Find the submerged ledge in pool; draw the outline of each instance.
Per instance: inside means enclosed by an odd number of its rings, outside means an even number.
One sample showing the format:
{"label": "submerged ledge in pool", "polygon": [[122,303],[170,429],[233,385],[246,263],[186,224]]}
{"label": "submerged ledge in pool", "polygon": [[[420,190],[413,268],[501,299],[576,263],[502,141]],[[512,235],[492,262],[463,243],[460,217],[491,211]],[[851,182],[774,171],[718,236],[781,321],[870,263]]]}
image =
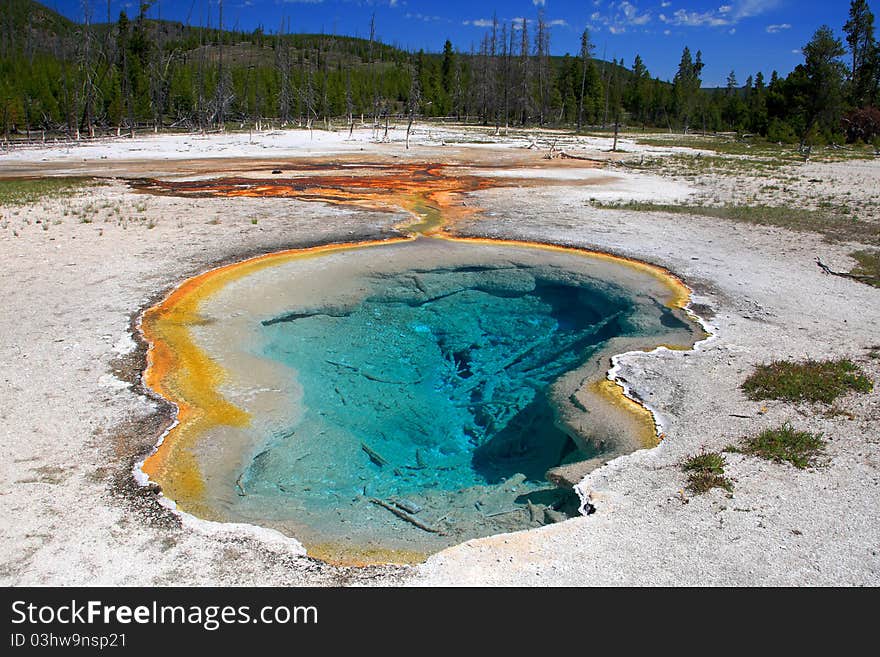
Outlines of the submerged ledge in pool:
{"label": "submerged ledge in pool", "polygon": [[287,253],[198,276],[144,315],[143,330],[153,347],[147,383],[179,404],[179,423],[143,469],[182,510],[213,520],[244,522],[275,528],[301,541],[312,555],[340,563],[409,562],[468,539],[547,524],[577,514],[578,500],[571,490],[548,482],[547,471],[585,462],[589,466],[654,443],[651,419],[598,392],[611,354],[661,345],[691,347],[700,332],[681,309],[682,289],[672,278],[651,267],[567,249],[461,240],[420,239],[303,254]]}

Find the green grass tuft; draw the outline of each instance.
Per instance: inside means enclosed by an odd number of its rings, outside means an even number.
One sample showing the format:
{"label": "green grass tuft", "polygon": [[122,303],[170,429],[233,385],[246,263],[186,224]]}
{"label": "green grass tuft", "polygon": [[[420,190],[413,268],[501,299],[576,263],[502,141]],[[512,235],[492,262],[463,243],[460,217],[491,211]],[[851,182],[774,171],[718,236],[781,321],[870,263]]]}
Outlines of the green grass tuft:
{"label": "green grass tuft", "polygon": [[58,198],[71,196],[89,185],[99,184],[95,180],[87,178],[54,178],[26,179],[0,179],[0,205],[21,206],[37,202],[47,197]]}
{"label": "green grass tuft", "polygon": [[681,464],[682,469],[688,476],[688,483],[687,488],[695,494],[702,494],[714,488],[721,488],[729,492],[733,491],[733,485],[731,480],[724,476],[724,469],[726,462],[722,454],[715,452],[708,452],[704,451],[687,459]]}
{"label": "green grass tuft", "polygon": [[857,365],[846,359],[819,361],[809,360],[798,363],[786,361],[778,361],[758,366],[753,374],[748,377],[741,387],[748,397],[753,400],[765,400],[769,399],[799,402],[821,402],[830,404],[841,395],[851,390],[864,393],[870,392],[873,388],[872,382]]}
{"label": "green grass tuft", "polygon": [[880,224],[875,222],[859,221],[849,215],[849,210],[841,206],[830,205],[820,209],[809,209],[785,206],[751,205],[728,204],[719,206],[694,204],[686,205],[663,204],[640,201],[616,202],[601,202],[593,201],[592,206],[604,209],[691,215],[722,219],[742,223],[779,227],[801,232],[818,232],[830,240],[843,241],[851,240],[871,244],[880,244]]}
{"label": "green grass tuft", "polygon": [[862,250],[850,254],[859,264],[849,273],[862,277],[862,281],[868,284],[876,287],[880,287],[880,251],[874,250]]}
{"label": "green grass tuft", "polygon": [[788,423],[779,428],[766,430],[756,436],[746,438],[741,445],[729,448],[729,450],[756,456],[779,463],[787,462],[800,469],[804,469],[815,464],[817,459],[823,452],[826,442],[820,434],[814,434],[807,432],[794,430]]}

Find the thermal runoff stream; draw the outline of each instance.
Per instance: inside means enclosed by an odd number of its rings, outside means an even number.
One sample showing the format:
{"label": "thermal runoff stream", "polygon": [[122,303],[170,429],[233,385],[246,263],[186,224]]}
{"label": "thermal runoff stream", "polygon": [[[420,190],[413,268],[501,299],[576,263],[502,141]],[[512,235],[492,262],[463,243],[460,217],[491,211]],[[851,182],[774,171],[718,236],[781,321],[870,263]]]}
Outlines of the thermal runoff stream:
{"label": "thermal runoff stream", "polygon": [[371,208],[407,210],[414,216],[398,239],[279,252],[216,269],[188,281],[143,315],[142,331],[152,347],[145,379],[148,385],[178,406],[178,422],[142,469],[180,509],[211,520],[243,522],[274,528],[301,541],[312,555],[336,563],[413,562],[463,540],[555,522],[577,514],[578,497],[552,473],[601,463],[614,455],[656,444],[652,418],[604,378],[612,354],[664,345],[689,349],[700,333],[683,309],[688,290],[660,269],[610,256],[559,247],[453,237],[447,228],[475,211],[462,203],[462,194],[495,185],[491,177],[451,173],[438,165],[357,166],[349,170],[303,171],[296,177],[262,179],[236,177],[188,182],[142,181],[138,186],[155,193],[290,197]]}

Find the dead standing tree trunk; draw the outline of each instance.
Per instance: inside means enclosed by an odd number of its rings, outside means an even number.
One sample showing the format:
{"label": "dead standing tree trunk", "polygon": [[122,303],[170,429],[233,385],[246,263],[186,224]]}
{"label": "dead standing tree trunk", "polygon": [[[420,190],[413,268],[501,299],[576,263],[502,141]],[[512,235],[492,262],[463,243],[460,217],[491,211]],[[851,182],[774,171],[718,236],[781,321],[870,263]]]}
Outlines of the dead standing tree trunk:
{"label": "dead standing tree trunk", "polygon": [[409,150],[409,142],[411,131],[415,116],[418,111],[421,101],[421,87],[418,72],[413,66],[410,66],[411,83],[409,92],[408,103],[408,121],[406,135],[406,149]]}
{"label": "dead standing tree trunk", "polygon": [[226,89],[226,85],[224,65],[224,46],[223,23],[223,0],[218,0],[219,19],[218,34],[218,68],[217,83],[215,99],[215,116],[218,127],[221,131],[225,129],[225,108],[228,101]]}
{"label": "dead standing tree trunk", "polygon": [[93,36],[91,24],[91,3],[87,0],[83,0],[82,5],[84,20],[79,39],[79,68],[81,72],[82,88],[81,86],[82,111],[77,132],[86,131],[90,138],[94,138],[94,103],[97,90],[96,79],[96,72],[93,60]]}
{"label": "dead standing tree trunk", "polygon": [[346,76],[346,94],[345,98],[346,102],[346,109],[348,116],[348,120],[350,128],[348,138],[352,139],[354,127],[353,108],[353,100],[351,80],[351,73],[348,69]]}

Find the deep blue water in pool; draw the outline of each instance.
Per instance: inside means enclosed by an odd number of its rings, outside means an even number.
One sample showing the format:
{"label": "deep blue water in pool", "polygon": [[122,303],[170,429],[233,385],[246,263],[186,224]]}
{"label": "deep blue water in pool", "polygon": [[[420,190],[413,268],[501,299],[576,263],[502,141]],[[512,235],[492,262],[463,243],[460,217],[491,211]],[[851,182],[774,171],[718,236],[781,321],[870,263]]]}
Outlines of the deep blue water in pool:
{"label": "deep blue water in pool", "polygon": [[360,497],[419,499],[419,495],[493,484],[520,473],[540,487],[547,469],[559,464],[575,447],[568,436],[556,426],[547,388],[562,374],[582,364],[600,342],[629,330],[626,319],[633,306],[626,296],[575,275],[549,267],[508,266],[406,272],[370,280],[368,297],[350,307],[315,307],[300,309],[263,321],[261,355],[288,365],[303,391],[303,412],[285,432],[278,433],[247,469],[242,480],[250,494],[286,500],[312,513],[325,514]]}

